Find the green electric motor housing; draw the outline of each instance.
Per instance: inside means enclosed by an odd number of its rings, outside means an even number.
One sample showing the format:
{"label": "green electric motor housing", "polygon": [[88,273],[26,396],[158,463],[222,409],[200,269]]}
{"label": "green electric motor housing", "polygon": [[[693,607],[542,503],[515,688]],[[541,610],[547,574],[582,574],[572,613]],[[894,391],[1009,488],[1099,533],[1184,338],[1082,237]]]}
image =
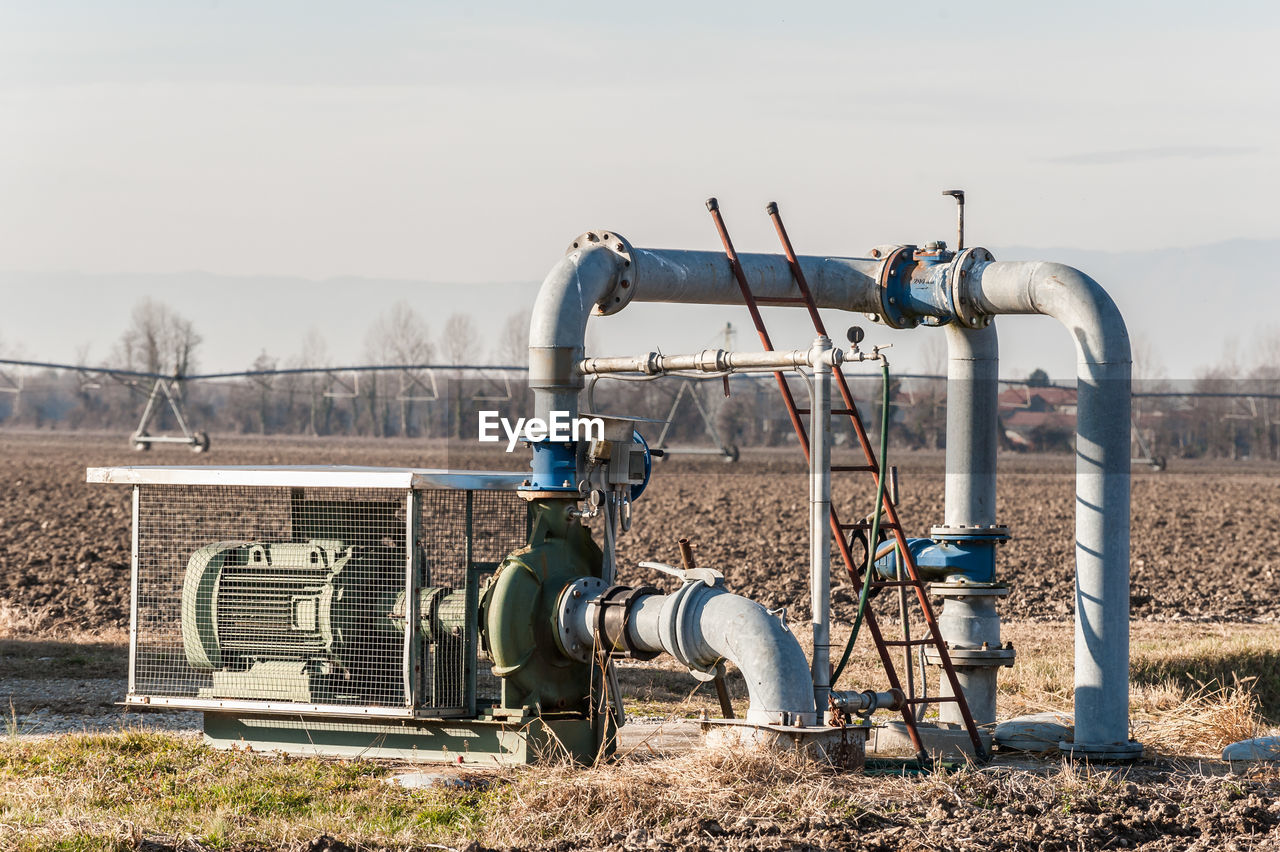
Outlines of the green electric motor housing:
{"label": "green electric motor housing", "polygon": [[191,668],[214,672],[212,689],[204,690],[206,697],[251,698],[302,701],[387,701],[404,692],[398,666],[402,656],[403,620],[395,620],[399,591],[373,559],[362,559],[358,548],[336,540],[313,540],[303,543],[216,542],[199,548],[188,561],[182,596],[181,625],[184,653]]}

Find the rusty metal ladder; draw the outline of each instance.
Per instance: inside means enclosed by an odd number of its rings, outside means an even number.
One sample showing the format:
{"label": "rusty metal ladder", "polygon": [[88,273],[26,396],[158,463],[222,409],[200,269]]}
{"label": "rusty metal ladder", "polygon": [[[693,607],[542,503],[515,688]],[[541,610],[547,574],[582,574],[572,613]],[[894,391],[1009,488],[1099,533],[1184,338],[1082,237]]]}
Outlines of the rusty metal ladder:
{"label": "rusty metal ladder", "polygon": [[[917,639],[886,640],[868,603],[863,617],[878,652],[891,688],[901,691],[901,683],[893,663],[890,647],[932,646],[944,672],[952,694],[927,697],[907,696],[901,711],[907,734],[921,762],[929,760],[918,730],[916,712],[920,705],[948,702],[956,704],[978,760],[985,761],[988,757],[959,683],[925,588],[911,553],[891,494],[885,489],[881,529],[892,532],[906,575],[906,579],[872,582],[871,588],[904,587],[914,591],[927,628],[927,636]],[[759,310],[759,304],[805,306],[817,333],[829,337],[775,203],[766,207],[777,231],[799,292],[795,297],[755,297],[750,288],[714,197],[706,201],[733,272],[764,349],[772,352],[773,345]],[[832,371],[845,407],[831,409],[831,415],[847,415],[867,461],[860,465],[830,465],[831,473],[870,472],[876,485],[882,472],[842,369],[838,365]],[[855,588],[861,589],[865,578],[853,555],[850,535],[870,528],[867,522],[842,523],[833,500],[829,514],[833,538]],[[810,459],[810,443],[801,415],[810,411],[798,407],[783,374],[773,373],[807,463]],[[868,570],[872,570],[878,542],[868,542]]]}

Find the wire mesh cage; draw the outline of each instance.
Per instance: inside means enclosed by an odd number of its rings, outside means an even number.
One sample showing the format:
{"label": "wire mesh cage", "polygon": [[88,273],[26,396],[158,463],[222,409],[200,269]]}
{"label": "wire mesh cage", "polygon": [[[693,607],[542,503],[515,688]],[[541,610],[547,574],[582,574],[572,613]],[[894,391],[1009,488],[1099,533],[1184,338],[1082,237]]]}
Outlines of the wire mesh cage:
{"label": "wire mesh cage", "polygon": [[480,585],[508,553],[526,542],[528,509],[507,477],[436,474],[429,476],[325,476],[315,469],[288,485],[289,469],[258,469],[256,478],[241,470],[217,478],[210,468],[103,468],[95,481],[131,481],[134,486],[134,549],[129,703],[213,709],[416,717],[471,715],[497,698],[497,682],[478,653],[476,621]]}

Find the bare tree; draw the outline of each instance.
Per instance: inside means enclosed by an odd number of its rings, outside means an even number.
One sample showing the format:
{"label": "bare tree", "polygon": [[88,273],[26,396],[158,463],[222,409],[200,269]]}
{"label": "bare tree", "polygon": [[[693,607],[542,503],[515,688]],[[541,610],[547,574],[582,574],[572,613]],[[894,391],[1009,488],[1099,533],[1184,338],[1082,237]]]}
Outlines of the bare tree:
{"label": "bare tree", "polygon": [[[431,363],[435,355],[435,347],[431,340],[428,325],[407,301],[400,300],[376,321],[370,332],[367,348],[370,355],[381,363],[407,365]],[[407,371],[392,378],[383,378],[384,395],[391,393],[391,388],[398,385],[399,417],[399,434],[411,435],[414,423],[415,386],[423,382],[422,371]],[[371,374],[375,382],[378,374]]]}
{"label": "bare tree", "polygon": [[453,313],[446,321],[442,337],[443,355],[447,363],[457,365],[475,361],[475,353],[479,336],[472,318],[469,314]]}
{"label": "bare tree", "polygon": [[[332,396],[328,394],[329,376],[321,372],[307,375],[306,384],[309,400],[308,411],[307,432],[312,435],[329,435],[333,412],[334,402]],[[326,337],[314,326],[308,330],[304,339],[301,354],[295,366],[313,368],[330,366]]]}
{"label": "bare tree", "polygon": [[193,371],[195,364],[195,351],[202,341],[191,322],[164,304],[145,297],[133,309],[130,326],[123,334],[115,349],[113,360],[121,368],[168,375],[181,376]]}
{"label": "bare tree", "polygon": [[[475,354],[478,349],[479,334],[470,314],[454,313],[446,320],[441,341],[444,359],[447,363],[455,365],[473,363],[476,359]],[[471,399],[460,371],[455,371],[450,378],[448,407],[450,416],[449,435],[453,437],[461,436],[465,417],[465,410]]]}
{"label": "bare tree", "polygon": [[509,366],[523,366],[528,362],[528,355],[530,311],[524,310],[511,313],[505,321],[501,335],[495,347],[494,354],[498,364]]}
{"label": "bare tree", "polygon": [[[278,376],[251,376],[249,381],[256,385],[256,416],[259,434],[265,435],[273,431],[272,394],[273,386]],[[272,357],[264,349],[255,360],[250,369],[254,371],[272,371],[277,369],[278,364],[276,359]]]}
{"label": "bare tree", "polygon": [[[1250,374],[1251,381],[1249,385],[1251,391],[1263,394],[1280,393],[1280,330],[1273,327],[1262,331],[1253,349],[1256,363]],[[1259,416],[1256,429],[1258,450],[1264,453],[1266,458],[1273,461],[1280,458],[1280,406],[1275,399],[1258,399],[1253,405]]]}
{"label": "bare tree", "polygon": [[[131,322],[116,345],[111,360],[116,367],[177,377],[183,377],[195,369],[195,352],[202,340],[191,322],[163,303],[145,297],[135,305],[131,315]],[[173,391],[181,397],[184,393],[186,384],[175,381]],[[167,411],[161,409],[159,417],[162,424],[169,420]]]}

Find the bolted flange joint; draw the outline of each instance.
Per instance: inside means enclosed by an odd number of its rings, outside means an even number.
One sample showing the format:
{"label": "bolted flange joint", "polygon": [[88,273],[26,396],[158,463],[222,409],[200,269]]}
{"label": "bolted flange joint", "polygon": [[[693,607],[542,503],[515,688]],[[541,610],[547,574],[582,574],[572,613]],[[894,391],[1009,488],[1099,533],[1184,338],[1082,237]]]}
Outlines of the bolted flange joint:
{"label": "bolted flange joint", "polygon": [[615,232],[607,230],[592,230],[584,233],[575,238],[567,250],[566,254],[596,247],[604,248],[620,258],[622,266],[611,289],[594,307],[593,313],[597,315],[609,315],[619,312],[629,304],[636,290],[636,282],[635,249],[628,240]]}
{"label": "bolted flange joint", "polygon": [[959,252],[952,261],[949,274],[952,314],[961,325],[973,329],[983,328],[990,324],[992,316],[980,313],[977,305],[969,291],[969,284],[976,270],[982,265],[995,261],[993,256],[986,248],[974,247]]}

